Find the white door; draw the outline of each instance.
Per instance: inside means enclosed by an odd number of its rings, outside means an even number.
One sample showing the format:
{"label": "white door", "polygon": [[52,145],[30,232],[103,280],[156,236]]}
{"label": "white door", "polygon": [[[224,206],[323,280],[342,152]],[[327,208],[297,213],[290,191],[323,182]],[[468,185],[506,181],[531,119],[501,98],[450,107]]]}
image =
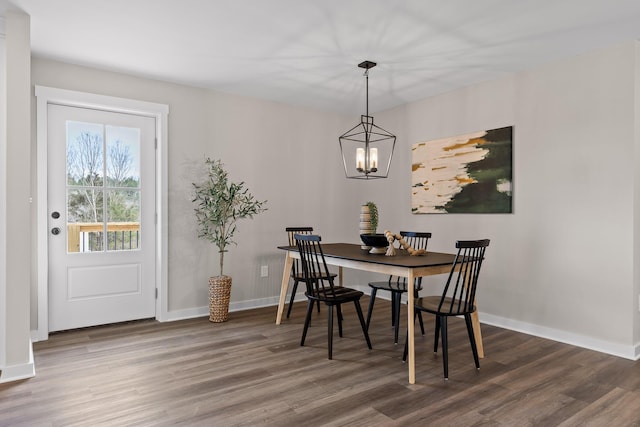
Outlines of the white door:
{"label": "white door", "polygon": [[150,117],[50,104],[48,108],[48,142],[49,304],[49,331],[55,331],[130,320],[155,317],[155,145],[155,119]]}

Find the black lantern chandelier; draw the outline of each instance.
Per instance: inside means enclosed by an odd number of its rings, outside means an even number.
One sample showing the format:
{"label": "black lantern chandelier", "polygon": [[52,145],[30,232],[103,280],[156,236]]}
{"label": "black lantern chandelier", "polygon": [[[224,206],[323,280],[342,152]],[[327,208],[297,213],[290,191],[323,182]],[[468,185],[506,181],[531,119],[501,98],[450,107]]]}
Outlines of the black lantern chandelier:
{"label": "black lantern chandelier", "polygon": [[366,114],[361,116],[361,122],[338,138],[343,159],[346,177],[354,179],[364,179],[387,178],[395,145],[396,137],[392,134],[374,124],[374,118],[369,116],[368,99],[368,78],[369,70],[377,65],[374,61],[364,61],[357,66],[365,69],[366,87]]}

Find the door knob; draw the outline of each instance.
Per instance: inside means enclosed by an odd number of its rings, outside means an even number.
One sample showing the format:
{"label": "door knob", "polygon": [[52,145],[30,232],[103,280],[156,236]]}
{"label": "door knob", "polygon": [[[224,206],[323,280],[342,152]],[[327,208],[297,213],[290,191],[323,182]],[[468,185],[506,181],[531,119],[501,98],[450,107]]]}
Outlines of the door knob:
{"label": "door knob", "polygon": [[60,217],[60,213],[56,211],[54,211],[53,213],[52,211],[51,217],[54,219],[58,219]]}
{"label": "door knob", "polygon": [[60,228],[58,227],[54,227],[53,229],[52,227],[51,233],[54,235],[58,235],[60,232]]}

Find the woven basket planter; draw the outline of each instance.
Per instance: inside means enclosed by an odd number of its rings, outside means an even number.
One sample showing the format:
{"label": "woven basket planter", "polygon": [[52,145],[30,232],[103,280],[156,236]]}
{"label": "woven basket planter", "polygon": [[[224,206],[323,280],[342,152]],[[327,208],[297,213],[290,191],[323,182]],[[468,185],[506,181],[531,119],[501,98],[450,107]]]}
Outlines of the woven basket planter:
{"label": "woven basket planter", "polygon": [[218,276],[209,278],[209,294],[210,322],[219,323],[227,321],[229,308],[232,279],[230,276]]}

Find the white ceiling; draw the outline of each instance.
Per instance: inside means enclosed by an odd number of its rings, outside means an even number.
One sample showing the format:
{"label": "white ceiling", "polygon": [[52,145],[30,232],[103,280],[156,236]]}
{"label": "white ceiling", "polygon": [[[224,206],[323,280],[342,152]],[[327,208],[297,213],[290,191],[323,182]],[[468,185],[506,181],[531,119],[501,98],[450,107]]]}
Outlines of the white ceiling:
{"label": "white ceiling", "polygon": [[33,55],[152,78],[343,113],[364,113],[365,95],[363,71],[356,65],[365,59],[379,62],[369,73],[370,112],[375,112],[423,98],[625,41],[640,38],[640,0],[0,0],[0,10],[18,8],[31,15],[31,38]]}

